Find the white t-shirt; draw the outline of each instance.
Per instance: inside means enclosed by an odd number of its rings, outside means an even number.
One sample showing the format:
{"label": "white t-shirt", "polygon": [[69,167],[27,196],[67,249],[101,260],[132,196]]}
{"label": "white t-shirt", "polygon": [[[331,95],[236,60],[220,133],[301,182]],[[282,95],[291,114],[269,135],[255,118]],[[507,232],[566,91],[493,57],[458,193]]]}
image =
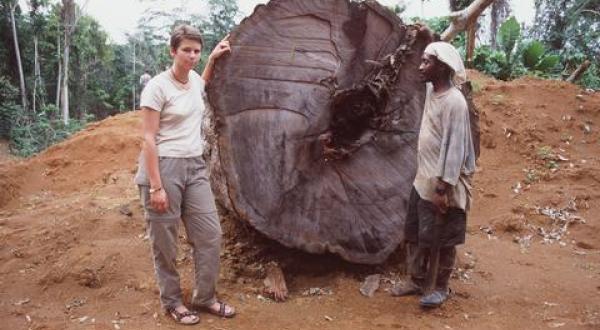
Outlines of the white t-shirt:
{"label": "white t-shirt", "polygon": [[204,97],[205,83],[201,76],[194,71],[190,71],[188,84],[183,85],[172,76],[171,70],[166,70],[150,80],[141,94],[141,106],[160,112],[159,130],[156,136],[156,142],[159,157],[187,158],[200,156],[203,151],[203,140],[201,136],[201,122],[205,110]]}

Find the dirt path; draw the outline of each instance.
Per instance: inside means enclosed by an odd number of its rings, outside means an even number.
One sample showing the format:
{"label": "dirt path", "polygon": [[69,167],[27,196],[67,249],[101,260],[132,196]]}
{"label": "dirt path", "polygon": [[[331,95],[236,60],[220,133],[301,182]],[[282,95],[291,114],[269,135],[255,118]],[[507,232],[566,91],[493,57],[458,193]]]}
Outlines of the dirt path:
{"label": "dirt path", "polygon": [[[224,217],[225,238],[219,294],[238,307],[239,316],[229,321],[202,314],[200,329],[584,329],[600,329],[600,139],[600,92],[589,96],[570,84],[528,78],[504,84],[472,72],[475,81],[476,101],[482,111],[483,149],[475,184],[473,209],[469,218],[467,243],[459,249],[459,262],[451,284],[455,295],[441,310],[421,311],[415,298],[392,298],[385,291],[403,269],[395,261],[379,267],[349,265],[329,256],[311,256],[285,251],[296,263],[285,267],[291,298],[280,305],[262,297],[262,260],[231,232],[235,222]],[[172,321],[160,314],[148,243],[145,237],[141,210],[132,178],[139,147],[139,120],[133,112],[96,123],[67,141],[28,161],[0,163],[0,329],[178,329]],[[372,273],[383,273],[385,280],[373,299],[361,296],[358,289],[364,277]],[[183,244],[179,261],[186,295],[190,294],[191,267],[189,249]],[[566,232],[560,230],[562,222],[540,212],[571,221]],[[307,290],[317,287],[330,294],[304,295]],[[268,249],[281,250],[275,243]]]}

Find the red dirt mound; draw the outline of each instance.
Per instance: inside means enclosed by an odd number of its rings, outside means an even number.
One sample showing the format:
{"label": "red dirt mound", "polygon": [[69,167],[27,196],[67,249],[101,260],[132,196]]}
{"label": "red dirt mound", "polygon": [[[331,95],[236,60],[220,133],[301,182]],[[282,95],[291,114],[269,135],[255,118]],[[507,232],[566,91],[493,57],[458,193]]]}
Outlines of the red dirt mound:
{"label": "red dirt mound", "polygon": [[76,191],[80,189],[86,189],[89,185],[107,181],[113,172],[124,169],[134,170],[137,157],[140,151],[140,134],[141,130],[138,116],[134,111],[116,117],[112,117],[89,125],[66,141],[53,146],[36,156],[16,164],[13,162],[0,164],[0,188],[10,193],[0,196],[0,207],[21,195],[26,195],[45,190],[50,190],[56,193]]}

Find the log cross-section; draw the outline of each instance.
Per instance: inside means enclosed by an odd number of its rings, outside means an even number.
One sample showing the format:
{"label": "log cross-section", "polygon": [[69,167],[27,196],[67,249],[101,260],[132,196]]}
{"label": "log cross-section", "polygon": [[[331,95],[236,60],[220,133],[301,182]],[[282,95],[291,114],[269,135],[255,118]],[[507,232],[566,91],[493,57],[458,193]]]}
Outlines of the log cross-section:
{"label": "log cross-section", "polygon": [[362,134],[371,137],[359,149],[343,159],[326,161],[319,137],[330,129],[332,118],[332,102],[337,92],[365,85],[365,80],[374,78],[375,62],[381,62],[407,40],[407,28],[396,15],[373,1],[357,2],[346,0],[274,0],[260,6],[230,34],[232,54],[217,62],[214,78],[208,87],[209,123],[206,133],[210,148],[209,160],[212,186],[219,202],[237,216],[267,236],[285,245],[314,253],[335,253],[352,262],[373,264],[383,262],[402,240],[408,199],[416,169],[416,152],[418,131],[424,99],[424,86],[418,79],[418,64],[426,42],[417,39],[406,54],[395,84],[387,88],[384,109],[378,109],[387,116],[385,127],[368,127]]}

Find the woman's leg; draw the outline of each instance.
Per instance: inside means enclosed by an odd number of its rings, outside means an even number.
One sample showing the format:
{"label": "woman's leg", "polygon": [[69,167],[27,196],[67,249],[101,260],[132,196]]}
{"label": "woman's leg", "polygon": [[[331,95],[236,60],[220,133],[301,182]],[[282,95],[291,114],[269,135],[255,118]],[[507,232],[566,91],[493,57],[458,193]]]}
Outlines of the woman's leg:
{"label": "woman's leg", "polygon": [[219,273],[221,242],[222,233],[213,194],[207,177],[204,163],[197,159],[189,159],[188,181],[184,190],[182,216],[188,239],[193,248],[195,268],[195,287],[192,299],[192,304],[201,307],[211,306],[216,303],[215,288]]}
{"label": "woman's leg", "polygon": [[183,180],[185,172],[180,159],[165,158],[159,160],[162,184],[169,201],[169,207],[165,213],[158,213],[153,210],[150,204],[149,185],[140,185],[140,196],[145,210],[148,232],[150,238],[156,278],[159,286],[161,303],[164,309],[169,310],[183,305],[179,274],[176,268],[177,247],[178,239],[178,223],[181,216],[181,207]]}
{"label": "woman's leg", "polygon": [[176,265],[177,250],[178,228],[177,220],[172,221],[148,221],[149,235],[152,246],[152,251],[156,276],[159,287],[161,304],[164,309],[168,310],[182,305],[182,294],[180,286],[180,280]]}

